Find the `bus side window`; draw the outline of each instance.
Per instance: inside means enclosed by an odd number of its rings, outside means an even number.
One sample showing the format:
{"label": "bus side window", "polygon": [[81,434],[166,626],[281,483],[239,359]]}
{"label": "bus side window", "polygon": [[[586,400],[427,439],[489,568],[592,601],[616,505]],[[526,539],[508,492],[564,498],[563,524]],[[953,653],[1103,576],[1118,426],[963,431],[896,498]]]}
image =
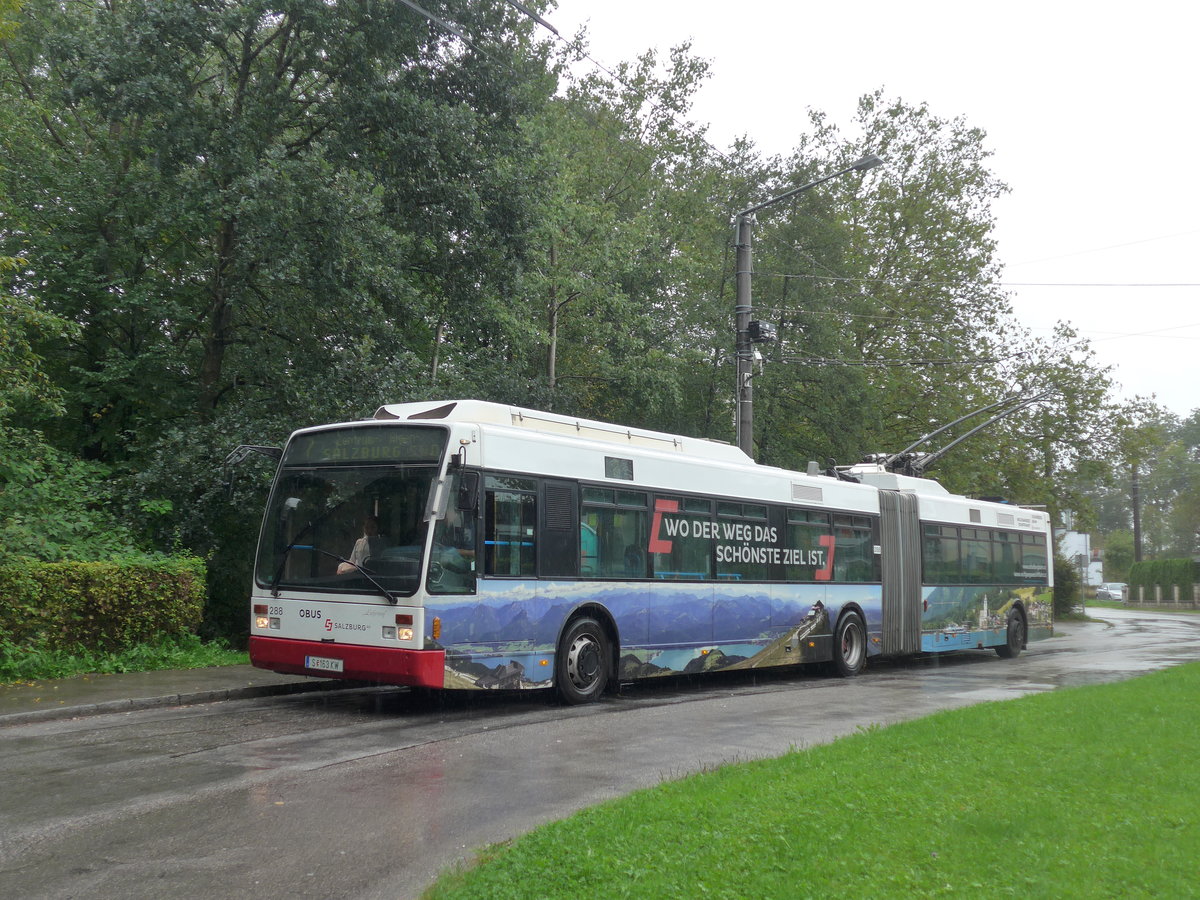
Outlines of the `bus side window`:
{"label": "bus side window", "polygon": [[714,520],[712,516],[712,503],[708,499],[688,497],[660,497],[654,499],[655,504],[648,544],[653,575],[657,579],[702,581],[712,579]]}
{"label": "bus side window", "polygon": [[1009,584],[1013,582],[1016,568],[1017,540],[1017,535],[1008,532],[998,531],[993,534],[993,552],[994,568],[993,579],[1000,584]]}
{"label": "bus side window", "polygon": [[643,492],[614,490],[606,488],[586,487],[583,491],[580,554],[580,574],[584,577],[609,578],[647,578],[648,495]]}
{"label": "bus side window", "polygon": [[[829,515],[825,512],[790,508],[786,512],[784,546],[787,550],[789,562],[784,567],[785,580],[789,582],[812,582],[818,580],[819,574],[826,568],[829,538],[832,534]],[[828,581],[829,573],[823,577]]]}
{"label": "bus side window", "polygon": [[960,582],[959,565],[959,550],[958,531],[956,527],[931,524],[924,527],[923,553],[924,573],[924,584],[956,584]]}
{"label": "bus side window", "polygon": [[863,516],[834,515],[833,521],[836,546],[834,561],[834,581],[861,583],[879,580],[879,560],[874,554],[873,534],[871,520]]}
{"label": "bus side window", "polygon": [[768,508],[762,504],[731,501],[717,501],[717,534],[730,536],[723,538],[717,553],[716,578],[728,581],[769,581],[773,575],[769,549],[777,542],[772,533]]}
{"label": "bus side window", "polygon": [[965,584],[987,584],[995,581],[991,551],[990,533],[983,529],[965,529],[960,530],[961,539],[960,552],[961,576]]}
{"label": "bus side window", "polygon": [[[490,484],[485,496],[484,531],[484,571],[486,575],[517,577],[534,577],[536,570],[537,495],[534,491],[496,490]],[[517,482],[521,479],[503,479],[510,482]],[[515,483],[513,487],[525,487]]]}

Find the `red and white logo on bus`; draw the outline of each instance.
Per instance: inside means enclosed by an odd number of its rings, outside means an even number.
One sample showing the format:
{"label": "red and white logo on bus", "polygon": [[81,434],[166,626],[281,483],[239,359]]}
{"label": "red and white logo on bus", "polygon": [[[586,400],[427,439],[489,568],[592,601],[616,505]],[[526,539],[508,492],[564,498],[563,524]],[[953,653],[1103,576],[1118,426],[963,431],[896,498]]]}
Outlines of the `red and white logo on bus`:
{"label": "red and white logo on bus", "polygon": [[825,550],[824,557],[824,566],[814,572],[814,580],[819,581],[830,581],[832,577],[835,546],[835,539],[834,535],[821,535],[818,539],[819,545]]}
{"label": "red and white logo on bus", "polygon": [[673,548],[673,541],[660,537],[664,513],[679,513],[679,502],[675,500],[663,499],[656,499],[648,548],[649,553],[671,553]]}

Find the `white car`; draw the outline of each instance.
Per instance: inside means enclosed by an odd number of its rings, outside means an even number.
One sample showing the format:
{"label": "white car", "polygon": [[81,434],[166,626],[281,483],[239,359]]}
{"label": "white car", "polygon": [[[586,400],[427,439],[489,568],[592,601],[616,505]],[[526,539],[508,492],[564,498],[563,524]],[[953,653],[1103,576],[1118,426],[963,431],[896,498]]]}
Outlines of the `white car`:
{"label": "white car", "polygon": [[1103,583],[1097,588],[1096,599],[1101,600],[1124,601],[1126,597],[1127,584],[1123,583]]}

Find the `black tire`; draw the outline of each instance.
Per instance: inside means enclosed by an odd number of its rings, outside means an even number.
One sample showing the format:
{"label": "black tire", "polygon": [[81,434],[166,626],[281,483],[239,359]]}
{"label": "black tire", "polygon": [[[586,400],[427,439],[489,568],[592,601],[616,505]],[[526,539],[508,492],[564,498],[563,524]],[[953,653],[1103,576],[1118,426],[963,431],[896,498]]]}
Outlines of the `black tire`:
{"label": "black tire", "polygon": [[865,669],[867,653],[867,635],[862,618],[856,612],[846,612],[839,619],[835,631],[833,653],[833,670],[839,677],[854,677]]}
{"label": "black tire", "polygon": [[1017,610],[1013,610],[1008,614],[1006,634],[1006,643],[995,648],[998,655],[1003,658],[1017,658],[1026,644],[1026,628],[1024,616]]}
{"label": "black tire", "polygon": [[558,695],[564,703],[574,705],[592,702],[600,697],[608,683],[611,657],[609,637],[602,625],[593,618],[583,617],[574,620],[569,624],[560,643],[555,662],[555,683]]}

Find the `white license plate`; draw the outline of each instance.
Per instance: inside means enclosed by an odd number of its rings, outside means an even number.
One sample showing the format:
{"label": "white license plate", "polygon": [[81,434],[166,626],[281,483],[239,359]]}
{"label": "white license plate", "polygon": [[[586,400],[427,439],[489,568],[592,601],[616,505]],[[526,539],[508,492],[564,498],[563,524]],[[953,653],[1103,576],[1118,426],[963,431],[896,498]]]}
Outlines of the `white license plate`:
{"label": "white license plate", "polygon": [[339,673],[343,672],[343,660],[339,659],[328,658],[312,656],[305,656],[305,667],[312,669]]}

